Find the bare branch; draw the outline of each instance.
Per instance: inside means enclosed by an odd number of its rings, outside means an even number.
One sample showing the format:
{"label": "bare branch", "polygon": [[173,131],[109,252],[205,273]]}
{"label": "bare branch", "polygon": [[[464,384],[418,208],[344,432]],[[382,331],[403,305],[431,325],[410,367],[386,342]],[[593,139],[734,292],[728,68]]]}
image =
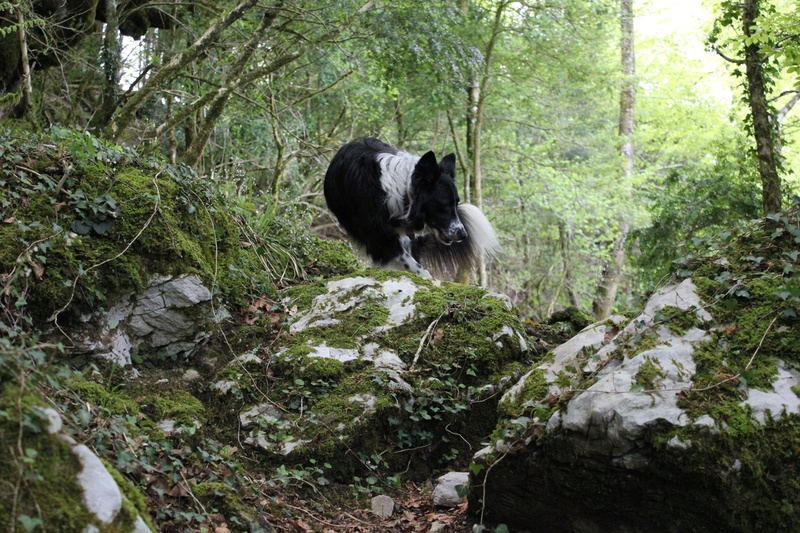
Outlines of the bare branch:
{"label": "bare branch", "polygon": [[745,64],[744,60],[732,58],[728,56],[715,46],[712,46],[712,51],[716,52],[718,55],[727,61],[734,64],[741,65]]}

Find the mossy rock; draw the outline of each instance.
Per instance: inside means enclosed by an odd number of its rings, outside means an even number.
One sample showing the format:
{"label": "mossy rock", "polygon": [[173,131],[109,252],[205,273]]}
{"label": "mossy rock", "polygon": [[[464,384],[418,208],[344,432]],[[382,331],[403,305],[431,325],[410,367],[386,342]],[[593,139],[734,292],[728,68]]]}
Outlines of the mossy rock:
{"label": "mossy rock", "polygon": [[[0,477],[14,489],[0,492],[0,526],[5,530],[31,529],[35,526],[62,531],[80,531],[92,525],[102,531],[132,531],[136,528],[145,526],[154,531],[145,500],[137,488],[106,462],[103,464],[121,493],[121,507],[111,516],[100,516],[87,507],[84,489],[79,479],[83,469],[81,461],[75,451],[76,443],[58,432],[49,416],[59,416],[41,396],[6,382],[0,400],[0,412],[6,416],[0,418],[0,445],[8,452],[0,455]],[[98,508],[98,500],[93,500],[93,505]],[[45,416],[46,408],[52,415]]]}
{"label": "mossy rock", "polygon": [[[213,401],[222,403],[217,411],[226,413],[256,410],[265,401],[261,393],[269,389],[269,401],[279,409],[262,408],[268,416],[247,421],[247,442],[265,450],[275,462],[289,457],[331,462],[339,480],[363,472],[363,462],[358,453],[382,453],[381,467],[390,472],[413,463],[414,477],[457,458],[464,466],[471,446],[476,446],[494,424],[496,395],[505,375],[526,359],[527,347],[519,317],[506,301],[479,288],[443,282],[432,283],[406,273],[366,269],[351,277],[338,277],[288,289],[283,302],[290,315],[278,344],[273,345],[268,377],[252,376],[253,382],[241,381],[246,373],[235,364],[221,371]],[[343,454],[342,449],[370,451]]]}
{"label": "mossy rock", "polygon": [[524,528],[533,525],[547,530],[572,529],[659,531],[667,529],[702,531],[787,531],[800,529],[800,460],[800,397],[800,361],[799,284],[800,224],[795,210],[728,232],[723,241],[681,267],[668,285],[655,292],[638,317],[618,326],[588,328],[535,364],[501,401],[501,416],[490,445],[479,456],[479,463],[489,466],[472,481],[484,485],[484,501],[471,494],[470,506],[497,521]]}

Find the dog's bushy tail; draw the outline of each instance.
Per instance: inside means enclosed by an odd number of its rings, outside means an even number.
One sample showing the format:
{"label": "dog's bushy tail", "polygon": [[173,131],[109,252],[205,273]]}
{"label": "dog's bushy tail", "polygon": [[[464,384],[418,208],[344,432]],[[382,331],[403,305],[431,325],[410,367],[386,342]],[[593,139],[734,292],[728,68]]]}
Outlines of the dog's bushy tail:
{"label": "dog's bushy tail", "polygon": [[496,256],[500,248],[497,236],[491,224],[479,208],[471,204],[464,203],[457,206],[458,214],[465,227],[468,236],[464,241],[447,245],[442,244],[432,236],[418,237],[413,244],[413,252],[423,266],[445,276],[454,277],[460,268],[467,267],[476,268],[479,264],[481,257],[488,259]]}

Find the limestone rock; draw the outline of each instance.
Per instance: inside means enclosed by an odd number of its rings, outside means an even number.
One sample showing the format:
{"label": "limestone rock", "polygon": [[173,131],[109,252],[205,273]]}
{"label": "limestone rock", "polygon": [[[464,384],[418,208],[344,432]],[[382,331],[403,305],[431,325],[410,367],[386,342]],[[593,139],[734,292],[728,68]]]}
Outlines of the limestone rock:
{"label": "limestone rock", "polygon": [[394,511],[394,501],[391,497],[384,495],[379,495],[371,498],[371,507],[374,514],[382,518],[387,518],[391,517]]}
{"label": "limestone rock", "polygon": [[[721,318],[727,308],[717,308],[714,316],[691,277],[656,291],[639,315],[626,323],[620,316],[588,327],[557,348],[542,362],[531,367],[504,395],[499,405],[501,418],[496,434],[505,436],[475,454],[474,461],[493,466],[488,476],[486,468],[471,483],[486,484],[485,501],[470,493],[470,508],[483,510],[494,521],[538,531],[717,531],[721,528],[731,531],[771,530],[792,522],[794,514],[767,501],[799,501],[792,487],[800,466],[793,456],[780,451],[798,438],[800,348],[780,337],[794,331],[788,326],[775,327],[773,338],[766,335],[778,319],[759,325],[745,355],[733,351],[736,342],[743,342],[734,320],[750,320],[747,307]],[[758,298],[774,298],[774,289],[767,289]],[[755,309],[755,317],[770,315]]]}
{"label": "limestone rock", "polygon": [[[475,287],[425,281],[405,273],[374,270],[374,274],[327,280],[288,291],[283,303],[287,311],[287,334],[267,347],[258,347],[255,353],[264,354],[264,364],[243,372],[237,359],[213,378],[211,389],[240,416],[243,441],[271,453],[307,455],[336,464],[333,469],[364,468],[354,453],[337,453],[361,442],[378,442],[385,449],[427,447],[433,442],[450,442],[448,448],[466,454],[493,427],[497,398],[511,384],[498,370],[526,357],[527,345],[519,317],[504,300]],[[258,384],[263,372],[269,372],[269,387],[276,392],[275,410],[264,406],[263,399],[238,405],[237,398],[260,398],[263,385],[250,393],[250,380]],[[455,432],[464,438],[448,439]]]}
{"label": "limestone rock", "polygon": [[166,356],[189,356],[209,337],[208,325],[227,316],[225,309],[218,309],[215,315],[211,305],[211,294],[200,278],[194,275],[178,276],[155,276],[151,278],[145,290],[140,293],[126,296],[110,307],[107,313],[85,317],[86,325],[81,332],[75,334],[78,345],[72,353],[85,353],[97,358],[106,359],[124,367],[130,366],[132,351],[143,345]]}
{"label": "limestone rock", "polygon": [[459,491],[458,487],[465,489],[469,487],[469,472],[448,472],[437,479],[432,498],[434,505],[441,507],[456,507],[462,503],[463,497],[459,495]]}
{"label": "limestone rock", "polygon": [[[76,480],[80,490],[77,494],[72,492],[64,494],[63,506],[83,506],[95,517],[94,521],[106,529],[117,531],[136,533],[149,533],[151,529],[141,514],[131,514],[138,512],[121,489],[107,467],[88,446],[77,443],[69,434],[61,433],[63,424],[60,414],[53,408],[34,408],[39,411],[46,424],[43,428],[50,438],[55,439],[58,447],[68,447],[79,467]],[[95,523],[87,523],[82,531],[101,531]],[[47,476],[51,473],[44,468],[41,473],[43,477],[39,482],[48,482]]]}

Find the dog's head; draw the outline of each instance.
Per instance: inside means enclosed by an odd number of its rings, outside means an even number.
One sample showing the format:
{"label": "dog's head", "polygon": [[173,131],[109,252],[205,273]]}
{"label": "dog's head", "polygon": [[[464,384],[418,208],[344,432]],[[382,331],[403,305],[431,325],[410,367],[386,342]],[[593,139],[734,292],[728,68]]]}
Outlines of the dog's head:
{"label": "dog's head", "polygon": [[431,232],[441,242],[447,245],[467,239],[467,232],[457,213],[457,206],[459,202],[459,195],[454,181],[455,171],[455,154],[448,154],[438,164],[433,152],[429,151],[417,162],[411,181],[411,208],[409,212],[409,222],[415,233]]}

